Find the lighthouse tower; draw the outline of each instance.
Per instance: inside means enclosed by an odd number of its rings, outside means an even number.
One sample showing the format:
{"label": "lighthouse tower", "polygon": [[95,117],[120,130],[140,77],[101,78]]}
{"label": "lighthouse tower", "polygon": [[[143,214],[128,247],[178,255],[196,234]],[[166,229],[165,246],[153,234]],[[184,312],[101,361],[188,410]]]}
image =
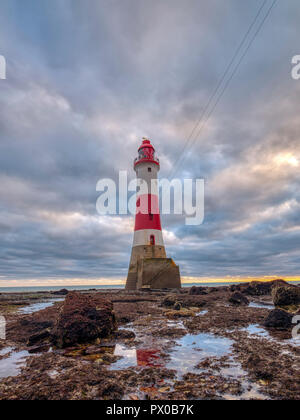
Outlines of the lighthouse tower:
{"label": "lighthouse tower", "polygon": [[137,201],[133,244],[127,281],[125,289],[132,290],[141,289],[181,288],[179,268],[172,260],[167,258],[163,239],[159,209],[158,188],[153,188],[157,183],[157,176],[160,169],[160,164],[159,160],[156,156],[154,147],[148,139],[143,139],[142,144],[138,150],[138,156],[134,162],[134,169],[140,183],[145,184],[147,193],[144,193],[145,189],[141,184],[140,189],[137,193]]}

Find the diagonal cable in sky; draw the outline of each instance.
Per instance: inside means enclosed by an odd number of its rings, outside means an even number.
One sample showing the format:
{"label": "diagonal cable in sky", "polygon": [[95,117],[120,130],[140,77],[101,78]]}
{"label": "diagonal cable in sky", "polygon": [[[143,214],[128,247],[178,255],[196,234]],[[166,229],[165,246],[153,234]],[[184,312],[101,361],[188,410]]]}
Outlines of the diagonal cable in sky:
{"label": "diagonal cable in sky", "polygon": [[[173,168],[168,177],[172,178],[173,174],[178,170],[184,161],[189,147],[190,149],[195,143],[206,124],[210,118],[225,92],[238,70],[240,66],[267,19],[278,0],[274,0],[265,15],[258,28],[251,39],[241,57],[230,76],[208,115],[208,117],[204,120],[205,115],[226,78],[232,66],[248,38],[259,17],[267,2],[267,0],[264,1],[250,26],[243,38],[235,53],[225,71],[204,109],[200,117],[188,138],[184,146],[182,151],[173,166]],[[201,123],[203,122],[193,141],[192,142],[193,135]]]}

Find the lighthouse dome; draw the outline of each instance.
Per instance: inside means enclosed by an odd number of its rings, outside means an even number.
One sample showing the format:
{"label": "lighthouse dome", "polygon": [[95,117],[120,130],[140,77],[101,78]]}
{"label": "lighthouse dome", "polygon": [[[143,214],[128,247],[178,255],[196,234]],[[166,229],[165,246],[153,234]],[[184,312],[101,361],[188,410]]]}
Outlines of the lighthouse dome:
{"label": "lighthouse dome", "polygon": [[141,146],[139,147],[138,152],[138,158],[135,159],[134,164],[135,169],[137,167],[136,166],[142,163],[153,163],[159,166],[159,159],[155,157],[157,156],[155,154],[155,150],[149,139],[144,138]]}

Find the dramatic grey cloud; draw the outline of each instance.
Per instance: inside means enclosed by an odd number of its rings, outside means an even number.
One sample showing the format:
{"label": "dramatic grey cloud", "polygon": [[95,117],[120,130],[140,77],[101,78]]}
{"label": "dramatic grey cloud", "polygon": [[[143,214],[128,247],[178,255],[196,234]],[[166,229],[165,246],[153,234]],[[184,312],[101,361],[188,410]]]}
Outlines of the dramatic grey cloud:
{"label": "dramatic grey cloud", "polygon": [[[202,129],[180,163],[175,165],[189,135],[263,1],[242,2],[238,0],[192,0],[185,2],[180,0],[76,1],[2,0],[0,8],[0,53],[7,59],[7,79],[0,82],[0,285],[39,282],[87,281],[92,284],[99,279],[105,283],[126,277],[131,247],[133,220],[129,217],[100,217],[96,212],[96,183],[100,177],[117,179],[119,170],[128,170],[133,178],[132,162],[142,136],[150,136],[161,160],[161,177],[168,176],[173,170],[176,176],[204,177],[206,182],[205,223],[199,227],[185,226],[184,217],[162,216],[167,251],[180,265],[182,274],[187,277],[266,276],[300,276],[300,171],[299,110],[300,82],[291,78],[291,58],[299,53],[300,7],[298,0],[278,1],[209,120]],[[273,1],[267,0],[264,13]]]}

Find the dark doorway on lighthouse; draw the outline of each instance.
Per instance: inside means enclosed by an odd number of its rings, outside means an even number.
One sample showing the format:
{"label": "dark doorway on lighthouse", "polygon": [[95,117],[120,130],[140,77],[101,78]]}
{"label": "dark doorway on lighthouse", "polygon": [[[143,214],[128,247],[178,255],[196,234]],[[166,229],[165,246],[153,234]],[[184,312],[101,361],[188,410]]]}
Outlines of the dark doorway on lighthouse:
{"label": "dark doorway on lighthouse", "polygon": [[151,246],[155,246],[155,237],[156,236],[152,235],[150,237],[150,244]]}

